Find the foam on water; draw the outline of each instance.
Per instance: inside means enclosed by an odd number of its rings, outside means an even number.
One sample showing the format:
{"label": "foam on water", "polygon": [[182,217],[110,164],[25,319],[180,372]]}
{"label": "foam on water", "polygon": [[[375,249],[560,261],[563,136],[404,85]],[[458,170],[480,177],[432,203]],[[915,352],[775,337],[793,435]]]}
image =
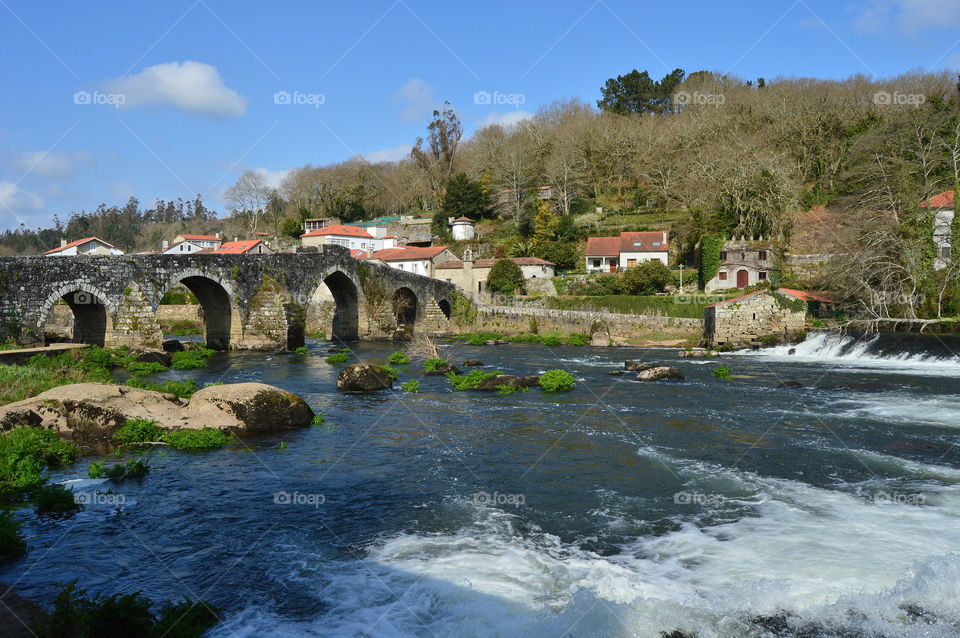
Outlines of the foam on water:
{"label": "foam on water", "polygon": [[[960,536],[956,532],[960,493],[951,486],[940,486],[937,502],[920,506],[875,500],[849,492],[816,488],[799,482],[763,477],[702,462],[678,459],[649,447],[638,453],[664,462],[695,490],[722,490],[735,494],[736,506],[748,505],[752,513],[725,524],[702,526],[685,517],[671,532],[627,541],[616,556],[600,556],[521,521],[522,513],[458,503],[473,510],[473,522],[450,534],[404,533],[372,545],[366,559],[335,566],[321,595],[332,605],[316,618],[300,622],[282,620],[269,609],[252,607],[215,629],[216,636],[372,635],[377,636],[537,636],[569,635],[654,637],[677,628],[703,637],[763,635],[751,618],[787,611],[789,622],[801,626],[846,628],[851,636],[945,637],[955,635],[954,623],[960,621]],[[924,611],[924,622],[913,622],[905,604]],[[620,527],[624,513],[614,512],[599,518]]]}
{"label": "foam on water", "polygon": [[906,369],[917,374],[943,374],[960,376],[960,355],[947,351],[942,357],[923,351],[912,352],[907,349],[901,349],[895,354],[881,352],[881,335],[862,337],[823,332],[808,333],[804,342],[794,345],[785,345],[753,351],[739,351],[736,356],[754,356],[777,360],[813,363],[828,363],[858,368],[881,369],[902,372]]}

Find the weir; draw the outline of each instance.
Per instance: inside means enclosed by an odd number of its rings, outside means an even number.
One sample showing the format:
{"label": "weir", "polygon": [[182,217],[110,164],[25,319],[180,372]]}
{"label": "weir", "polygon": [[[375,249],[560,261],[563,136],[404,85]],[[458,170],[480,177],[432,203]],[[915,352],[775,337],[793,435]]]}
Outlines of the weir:
{"label": "weir", "polygon": [[[195,295],[203,310],[205,343],[214,349],[292,349],[304,344],[308,316],[319,317],[330,338],[345,341],[392,338],[399,326],[430,334],[445,334],[450,326],[449,309],[455,301],[453,284],[352,258],[347,249],[339,246],[327,246],[302,252],[267,255],[143,255],[88,257],[22,257],[0,258],[0,340],[13,339],[22,345],[44,345],[45,325],[55,305],[64,304],[73,312],[73,342],[110,347],[130,346],[161,347],[163,338],[156,313],[164,294],[173,286],[183,285]],[[323,293],[333,298],[331,304],[318,309]]]}

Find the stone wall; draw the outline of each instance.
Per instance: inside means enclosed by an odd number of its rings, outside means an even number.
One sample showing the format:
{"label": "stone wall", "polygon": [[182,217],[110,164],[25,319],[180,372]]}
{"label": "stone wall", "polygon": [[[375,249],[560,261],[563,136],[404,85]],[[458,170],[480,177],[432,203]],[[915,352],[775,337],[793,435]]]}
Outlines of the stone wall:
{"label": "stone wall", "polygon": [[197,304],[174,304],[176,305],[165,304],[157,307],[156,316],[159,323],[167,325],[177,321],[189,321],[202,324],[204,319],[201,306]]}
{"label": "stone wall", "polygon": [[759,341],[764,338],[774,337],[780,340],[789,340],[805,329],[806,305],[797,300],[788,300],[772,292],[760,291],[741,298],[725,301],[709,307],[705,310],[704,333],[707,343],[714,347],[726,344],[741,345]]}

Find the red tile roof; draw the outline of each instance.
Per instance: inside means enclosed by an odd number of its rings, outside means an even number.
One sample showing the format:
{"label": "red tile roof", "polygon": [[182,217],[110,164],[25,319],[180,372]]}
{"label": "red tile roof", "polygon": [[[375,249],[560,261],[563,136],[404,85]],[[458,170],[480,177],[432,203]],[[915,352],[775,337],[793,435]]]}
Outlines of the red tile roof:
{"label": "red tile roof", "polygon": [[300,237],[308,237],[332,235],[373,239],[373,237],[365,229],[356,226],[352,226],[337,224],[323,227],[304,234]]}
{"label": "red tile roof", "polygon": [[920,206],[925,207],[929,206],[934,208],[947,207],[953,207],[955,202],[955,194],[954,190],[948,190],[932,197],[927,201],[922,202]]}
{"label": "red tile roof", "polygon": [[645,232],[622,232],[620,235],[620,252],[667,252],[669,247],[668,243],[664,241],[664,236],[669,234],[664,231],[647,231]]}
{"label": "red tile roof", "polygon": [[594,256],[618,256],[620,252],[620,237],[590,237],[587,241],[585,256],[589,257]]}
{"label": "red tile roof", "polygon": [[83,244],[93,240],[98,241],[107,246],[114,248],[114,246],[94,236],[70,242],[64,246],[58,247],[45,252],[42,254],[53,254],[69,248]]}
{"label": "red tile roof", "polygon": [[248,252],[262,242],[258,239],[253,239],[251,240],[247,240],[223,243],[219,249],[209,250],[210,254],[242,254]]}
{"label": "red tile roof", "polygon": [[453,220],[455,222],[460,222],[464,221],[472,223],[474,223],[473,220],[465,216],[460,217]]}
{"label": "red tile roof", "polygon": [[[554,263],[535,257],[521,257],[519,258],[509,258],[515,263],[521,266],[541,265],[546,266],[555,266]],[[473,268],[491,268],[497,260],[495,259],[479,259],[474,261]],[[463,266],[463,261],[454,260],[438,265],[437,268],[452,269],[461,269]]]}
{"label": "red tile roof", "polygon": [[826,303],[835,303],[834,301],[818,293],[784,288],[779,288],[778,290],[788,294],[804,301],[816,301]]}
{"label": "red tile roof", "polygon": [[360,249],[351,249],[350,252],[351,257],[358,259],[366,257],[368,251]]}
{"label": "red tile roof", "polygon": [[380,259],[386,262],[393,261],[421,260],[434,258],[448,248],[445,246],[435,246],[431,247],[400,247],[380,250],[373,253],[373,257]]}
{"label": "red tile roof", "polygon": [[183,238],[184,240],[203,241],[212,241],[219,242],[223,241],[219,237],[210,235],[201,235],[179,234],[178,236]]}

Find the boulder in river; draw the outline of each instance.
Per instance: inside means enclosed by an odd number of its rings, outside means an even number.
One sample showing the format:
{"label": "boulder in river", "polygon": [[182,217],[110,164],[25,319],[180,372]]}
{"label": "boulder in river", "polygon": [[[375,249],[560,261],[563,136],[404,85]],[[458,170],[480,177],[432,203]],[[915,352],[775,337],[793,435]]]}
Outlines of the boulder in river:
{"label": "boulder in river", "polygon": [[150,363],[159,363],[166,367],[170,367],[172,358],[170,353],[162,349],[142,348],[130,349],[128,354],[134,357],[135,362]]}
{"label": "boulder in river", "polygon": [[469,359],[463,362],[464,367],[474,367],[486,365],[480,360],[478,359]]}
{"label": "boulder in river", "polygon": [[477,386],[477,390],[484,391],[497,391],[499,387],[504,385],[516,388],[520,387],[523,385],[520,378],[514,375],[502,374],[487,378]]}
{"label": "boulder in river", "polygon": [[337,390],[345,392],[365,392],[392,389],[392,378],[386,370],[379,366],[367,363],[356,363],[345,366],[340,372],[337,381]]}
{"label": "boulder in river", "polygon": [[678,369],[662,366],[657,366],[641,371],[636,377],[638,381],[682,380],[685,378],[682,372]]}
{"label": "boulder in river", "polygon": [[540,387],[540,377],[537,375],[526,375],[520,378],[520,384],[525,387]]}
{"label": "boulder in river", "polygon": [[657,367],[655,364],[634,360],[626,360],[625,363],[625,370],[638,372],[651,369]]}
{"label": "boulder in river", "polygon": [[431,370],[425,370],[424,374],[430,376],[444,376],[449,373],[452,372],[458,375],[462,375],[462,371],[458,368],[450,363],[445,362],[440,364],[435,368]]}
{"label": "boulder in river", "polygon": [[288,391],[262,383],[249,382],[245,383],[207,386],[193,394],[182,415],[190,424],[200,424],[221,429],[243,430],[250,432],[263,432],[292,429],[309,426],[314,416],[313,411],[301,397]]}
{"label": "boulder in river", "polygon": [[614,370],[608,372],[608,375],[615,376],[620,376],[624,374],[624,371],[620,370]]}
{"label": "boulder in river", "polygon": [[606,347],[610,346],[611,338],[609,327],[606,321],[599,319],[597,319],[592,322],[590,332],[590,345],[597,347]]}
{"label": "boulder in river", "polygon": [[173,339],[163,341],[162,345],[162,349],[166,352],[179,352],[184,350],[184,347],[181,341]]}

